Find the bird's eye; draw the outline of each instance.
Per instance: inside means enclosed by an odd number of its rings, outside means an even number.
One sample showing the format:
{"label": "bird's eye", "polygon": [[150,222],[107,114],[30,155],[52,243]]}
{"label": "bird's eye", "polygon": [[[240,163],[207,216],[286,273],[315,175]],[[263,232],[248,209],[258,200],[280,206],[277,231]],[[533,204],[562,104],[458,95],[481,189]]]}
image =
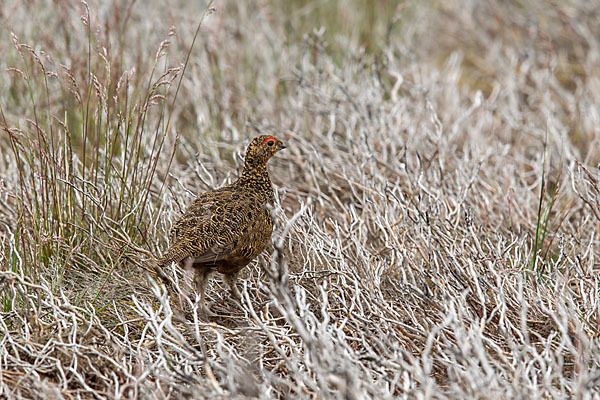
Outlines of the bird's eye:
{"label": "bird's eye", "polygon": [[267,143],[268,146],[271,147],[276,143],[272,140],[268,140]]}

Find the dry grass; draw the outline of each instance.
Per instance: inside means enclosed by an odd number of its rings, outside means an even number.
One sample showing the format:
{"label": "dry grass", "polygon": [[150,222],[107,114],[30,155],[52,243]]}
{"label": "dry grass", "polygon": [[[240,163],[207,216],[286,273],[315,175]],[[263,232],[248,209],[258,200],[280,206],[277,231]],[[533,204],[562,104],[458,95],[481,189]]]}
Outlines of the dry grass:
{"label": "dry grass", "polygon": [[[599,7],[592,2],[459,1],[385,2],[371,8],[370,2],[355,0],[348,8],[332,1],[253,2],[221,1],[209,6],[187,1],[116,4],[9,0],[0,6],[0,150],[0,397],[5,398],[529,398],[600,398],[600,276],[600,134]],[[149,256],[165,250],[168,228],[197,193],[236,179],[244,147],[257,130],[275,134],[289,145],[270,165],[279,200],[273,246],[246,273],[242,282],[243,305],[233,302],[218,279],[207,294],[218,317],[209,321],[199,318],[193,298],[182,311],[168,297],[151,272]],[[170,272],[184,288],[186,277],[173,266]],[[194,46],[194,32],[206,12]]]}

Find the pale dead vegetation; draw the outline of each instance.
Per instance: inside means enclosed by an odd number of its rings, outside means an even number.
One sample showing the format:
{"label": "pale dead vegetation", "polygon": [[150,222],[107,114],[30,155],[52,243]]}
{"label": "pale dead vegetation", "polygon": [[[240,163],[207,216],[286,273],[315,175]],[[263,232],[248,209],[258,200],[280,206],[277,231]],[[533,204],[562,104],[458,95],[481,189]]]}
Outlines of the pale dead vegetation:
{"label": "pale dead vegetation", "polygon": [[[0,397],[5,398],[490,398],[599,398],[600,204],[600,67],[600,5],[590,1],[548,2],[456,0],[373,4],[359,0],[344,8],[335,2],[219,2],[201,6],[189,1],[132,3],[123,9],[110,2],[8,1],[0,7],[0,126],[2,130],[0,168]],[[215,319],[201,319],[193,297],[181,309],[151,272],[149,255],[165,251],[170,226],[196,194],[233,180],[241,167],[243,150],[257,131],[275,134],[289,146],[269,163],[279,200],[273,245],[241,278],[242,305],[230,299],[223,283],[215,279],[207,293]],[[169,272],[183,291],[187,277],[173,265]],[[369,26],[356,23],[369,6]],[[207,15],[192,48],[193,35],[205,11]]]}

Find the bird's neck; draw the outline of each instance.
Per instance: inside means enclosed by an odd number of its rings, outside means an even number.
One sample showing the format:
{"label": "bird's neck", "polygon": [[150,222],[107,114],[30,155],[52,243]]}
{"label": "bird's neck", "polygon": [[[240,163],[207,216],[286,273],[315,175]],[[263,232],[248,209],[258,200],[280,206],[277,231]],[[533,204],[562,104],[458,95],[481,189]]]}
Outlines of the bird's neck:
{"label": "bird's neck", "polygon": [[266,163],[255,163],[248,161],[246,161],[241,175],[238,181],[238,184],[245,188],[252,189],[272,196],[273,192],[272,185]]}

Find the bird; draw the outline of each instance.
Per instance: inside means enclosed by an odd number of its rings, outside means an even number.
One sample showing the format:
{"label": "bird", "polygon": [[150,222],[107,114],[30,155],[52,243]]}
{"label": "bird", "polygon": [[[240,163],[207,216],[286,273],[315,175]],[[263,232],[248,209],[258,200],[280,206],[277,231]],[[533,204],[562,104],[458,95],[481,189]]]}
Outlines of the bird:
{"label": "bird", "polygon": [[254,137],[246,149],[242,173],[235,182],[217,189],[200,194],[188,207],[182,216],[175,222],[170,231],[170,245],[165,253],[156,261],[155,268],[157,274],[168,286],[169,282],[162,270],[173,263],[178,263],[181,268],[192,268],[194,272],[194,285],[199,295],[199,305],[202,312],[209,315],[214,315],[206,305],[205,293],[206,287],[212,275],[216,272],[223,274],[225,283],[229,286],[232,296],[240,302],[241,296],[236,284],[238,273],[265,250],[270,241],[273,230],[272,206],[275,200],[274,192],[267,165],[270,158],[286,147],[281,141],[270,135],[263,135]]}

